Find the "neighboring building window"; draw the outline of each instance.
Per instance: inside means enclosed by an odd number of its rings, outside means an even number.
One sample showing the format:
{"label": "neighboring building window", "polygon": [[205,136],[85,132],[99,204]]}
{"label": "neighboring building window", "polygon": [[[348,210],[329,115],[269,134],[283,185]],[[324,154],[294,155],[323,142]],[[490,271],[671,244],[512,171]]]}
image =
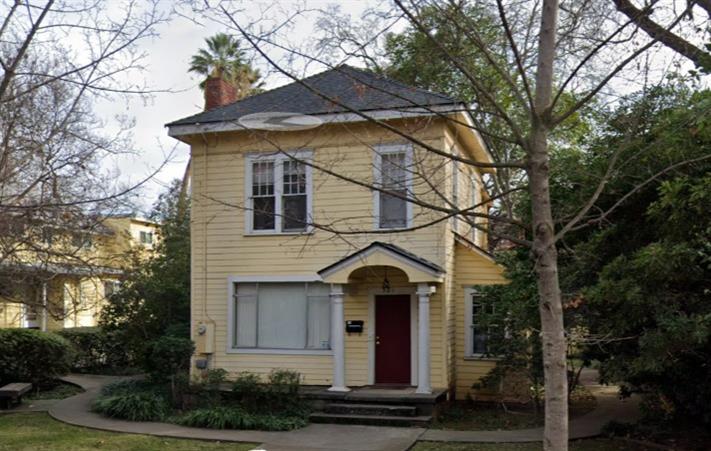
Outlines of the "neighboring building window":
{"label": "neighboring building window", "polygon": [[104,297],[108,299],[109,298],[114,294],[117,293],[120,287],[120,282],[118,281],[104,281]]}
{"label": "neighboring building window", "polygon": [[233,330],[233,347],[243,349],[329,350],[330,348],[330,310],[329,287],[324,283],[299,282],[297,283],[235,283]]}
{"label": "neighboring building window", "polygon": [[[307,231],[310,214],[311,204],[310,167],[303,162],[293,159],[286,155],[272,155],[249,158],[247,166],[249,187],[248,208],[250,212],[249,232],[300,232]],[[293,154],[294,158],[302,159],[306,156],[303,152]]]}
{"label": "neighboring building window", "polygon": [[382,146],[377,149],[375,169],[376,186],[385,191],[377,191],[375,206],[377,228],[386,229],[406,228],[410,225],[412,213],[410,203],[406,201],[411,183],[409,167],[411,163],[410,147],[402,145]]}
{"label": "neighboring building window", "polygon": [[92,241],[89,235],[76,233],[72,235],[72,246],[76,248],[90,249],[92,246]]}
{"label": "neighboring building window", "polygon": [[473,289],[468,289],[466,292],[466,299],[465,306],[466,310],[465,317],[465,341],[466,345],[465,352],[465,356],[474,357],[480,357],[489,354],[489,338],[495,326],[490,325],[482,326],[482,315],[493,315],[495,311],[494,305],[489,303],[484,302],[482,294]]}
{"label": "neighboring building window", "polygon": [[153,244],[153,232],[147,231],[139,231],[139,236],[141,244],[149,244],[147,245]]}

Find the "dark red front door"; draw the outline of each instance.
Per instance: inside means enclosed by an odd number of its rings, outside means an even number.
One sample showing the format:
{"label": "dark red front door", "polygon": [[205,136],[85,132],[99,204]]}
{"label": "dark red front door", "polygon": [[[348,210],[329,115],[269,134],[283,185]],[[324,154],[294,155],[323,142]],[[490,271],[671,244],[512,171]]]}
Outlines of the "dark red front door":
{"label": "dark red front door", "polygon": [[410,295],[380,295],[375,297],[375,330],[376,334],[375,357],[375,383],[382,384],[401,384],[410,385],[411,380],[410,351]]}

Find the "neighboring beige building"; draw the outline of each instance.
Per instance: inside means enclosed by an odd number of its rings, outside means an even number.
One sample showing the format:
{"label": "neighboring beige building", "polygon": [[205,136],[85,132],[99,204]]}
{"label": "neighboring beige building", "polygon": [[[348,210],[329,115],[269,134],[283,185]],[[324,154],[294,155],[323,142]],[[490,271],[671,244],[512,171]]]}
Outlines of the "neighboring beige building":
{"label": "neighboring beige building", "polygon": [[[489,208],[482,178],[487,171],[466,163],[455,163],[445,155],[454,154],[464,159],[490,163],[491,157],[460,103],[445,96],[410,87],[344,65],[304,80],[310,90],[298,82],[168,124],[169,134],[191,146],[192,336],[197,346],[194,363],[200,367],[223,368],[233,375],[246,370],[264,375],[276,367],[301,372],[305,384],[326,385],[336,392],[367,385],[402,385],[416,387],[417,393],[431,393],[434,388],[446,389],[463,399],[474,384],[495,362],[484,357],[487,334],[476,327],[477,286],[506,283],[502,269],[487,252],[487,235],[462,215],[449,219],[444,212],[421,207],[418,200],[446,209],[452,206],[485,214]],[[263,131],[250,129],[248,120],[265,120],[259,113],[298,112],[323,123],[312,129]],[[393,128],[393,132],[361,118],[360,110]],[[403,138],[396,131],[407,133],[438,153]],[[340,104],[326,101],[310,89],[337,100]]]}
{"label": "neighboring beige building", "polygon": [[124,271],[133,262],[127,251],[138,250],[139,257],[152,251],[158,237],[159,225],[145,219],[127,216],[105,218],[91,227],[90,232],[69,232],[44,225],[32,248],[15,256],[11,272],[9,267],[0,268],[0,327],[16,327],[55,330],[64,328],[96,326],[103,306],[107,297],[118,288]]}

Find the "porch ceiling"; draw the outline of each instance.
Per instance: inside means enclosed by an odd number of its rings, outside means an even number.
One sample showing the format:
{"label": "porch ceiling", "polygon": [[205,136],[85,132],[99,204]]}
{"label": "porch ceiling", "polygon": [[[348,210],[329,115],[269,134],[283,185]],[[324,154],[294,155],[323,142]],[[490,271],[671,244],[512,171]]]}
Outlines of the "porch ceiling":
{"label": "porch ceiling", "polygon": [[379,242],[373,242],[372,244],[322,269],[318,273],[325,283],[348,284],[350,274],[357,269],[370,266],[389,266],[401,269],[407,276],[410,283],[435,282],[442,282],[445,271],[441,267],[398,246],[391,244]]}

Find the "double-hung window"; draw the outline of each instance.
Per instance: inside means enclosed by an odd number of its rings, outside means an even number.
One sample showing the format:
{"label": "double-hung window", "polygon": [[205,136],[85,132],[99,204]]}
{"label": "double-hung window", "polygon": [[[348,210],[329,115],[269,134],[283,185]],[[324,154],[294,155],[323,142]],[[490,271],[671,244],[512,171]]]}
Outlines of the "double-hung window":
{"label": "double-hung window", "polygon": [[379,229],[396,229],[410,227],[412,220],[412,204],[406,200],[411,189],[412,181],[411,173],[412,157],[411,147],[407,145],[387,145],[376,147],[375,172],[375,185],[381,189],[374,192],[375,227]]}
{"label": "double-hung window", "polygon": [[232,328],[232,348],[236,350],[283,350],[328,351],[330,347],[330,310],[329,285],[317,282],[260,283],[246,282],[239,282],[234,284]]}
{"label": "double-hung window", "polygon": [[465,309],[465,357],[480,357],[489,355],[489,337],[496,326],[482,320],[483,315],[491,317],[495,313],[495,308],[493,304],[485,302],[481,293],[471,288],[466,290]]}
{"label": "double-hung window", "polygon": [[303,161],[311,156],[308,152],[298,152],[289,155],[279,154],[258,155],[249,156],[247,160],[247,228],[249,233],[295,233],[308,231],[311,214],[311,168]]}

